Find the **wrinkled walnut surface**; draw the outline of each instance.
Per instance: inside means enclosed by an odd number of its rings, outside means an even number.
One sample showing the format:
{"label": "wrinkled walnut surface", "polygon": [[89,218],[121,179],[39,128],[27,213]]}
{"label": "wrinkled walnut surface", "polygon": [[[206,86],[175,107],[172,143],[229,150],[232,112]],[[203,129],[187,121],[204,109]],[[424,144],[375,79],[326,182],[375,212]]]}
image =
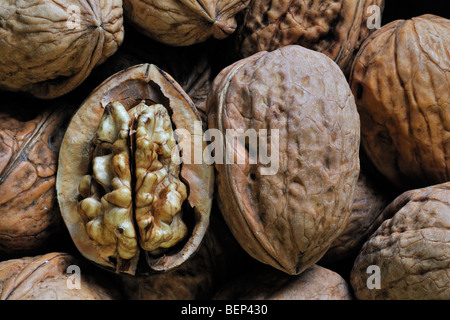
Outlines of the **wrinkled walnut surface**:
{"label": "wrinkled walnut surface", "polygon": [[127,18],[141,31],[148,36],[163,43],[175,46],[186,46],[198,43],[203,42],[212,36],[218,39],[222,39],[233,33],[237,26],[235,15],[247,6],[250,0],[181,0],[124,0],[124,11]]}
{"label": "wrinkled walnut surface", "polygon": [[[174,166],[170,158],[166,157],[171,142],[166,133],[175,128],[187,130],[192,136],[190,148],[195,143],[194,126],[196,120],[201,125],[201,120],[192,101],[176,82],[166,73],[154,65],[144,64],[131,67],[110,77],[91,94],[73,117],[62,142],[57,178],[58,199],[64,220],[79,251],[87,258],[106,268],[131,274],[155,271],[167,271],[180,265],[196,252],[208,227],[214,181],[213,167],[203,162],[195,164],[187,152],[183,153],[181,166]],[[180,210],[185,213],[181,222]],[[111,109],[115,104],[119,109]]]}
{"label": "wrinkled walnut surface", "polygon": [[[33,100],[25,99],[9,103],[4,103],[3,107],[12,106],[11,110],[1,110],[0,115],[0,252],[9,255],[30,252],[41,248],[62,231],[60,215],[56,198],[56,191],[55,187],[58,153],[65,127],[65,122],[69,119],[70,115],[66,113],[68,108],[59,108],[49,107],[37,113],[21,107],[28,104],[32,108]],[[19,107],[12,105],[16,102]]]}
{"label": "wrinkled walnut surface", "polygon": [[448,48],[450,37],[450,21],[430,14],[406,20],[398,20],[385,25],[371,36],[364,44],[355,59],[351,74],[350,84],[353,91],[361,118],[361,134],[362,144],[372,162],[392,183],[405,191],[412,189],[450,181],[450,54]]}
{"label": "wrinkled walnut surface", "polygon": [[[218,194],[222,213],[236,239],[250,255],[260,261],[291,274],[300,273],[319,260],[347,224],[350,213],[354,189],[359,173],[359,119],[353,97],[343,74],[337,65],[323,54],[298,46],[287,46],[270,53],[262,52],[237,62],[223,70],[215,79],[207,104],[209,128],[217,128],[224,133],[228,129],[269,129],[269,137],[274,129],[279,130],[279,168],[274,175],[263,175],[262,170],[270,166],[259,163],[249,164],[246,146],[238,144],[233,150],[230,144],[225,144],[224,151],[247,159],[246,164],[220,165],[216,161]],[[270,137],[267,146],[270,152]]]}
{"label": "wrinkled walnut surface", "polygon": [[[123,40],[123,12],[121,0],[78,0],[74,1],[34,0],[30,1],[8,0],[0,4],[0,75],[0,89],[16,91],[26,91],[37,97],[48,99],[64,95],[80,85],[87,77],[95,66],[102,63],[115,52]],[[79,25],[70,26],[71,22]],[[79,13],[73,10],[78,7]]]}
{"label": "wrinkled walnut surface", "polygon": [[[395,199],[385,210],[390,212],[393,217],[383,223],[364,245],[355,262],[351,274],[351,284],[358,299],[418,300],[423,299],[436,300],[434,299],[450,300],[450,183],[445,183],[424,188],[407,191]],[[366,273],[367,269],[371,264],[380,267],[380,289],[368,289],[366,282],[370,274]]]}
{"label": "wrinkled walnut surface", "polygon": [[[105,282],[101,274],[87,272],[85,268],[80,268],[80,277],[75,280],[73,271],[68,267],[82,265],[79,260],[66,253],[59,253],[55,252],[33,257],[26,257],[0,262],[0,300],[114,300],[120,298],[120,294],[111,282]],[[79,285],[79,288],[69,288],[68,283],[75,285]]]}
{"label": "wrinkled walnut surface", "polygon": [[232,282],[227,284],[216,293],[213,298],[216,300],[318,300],[352,300],[353,298],[348,284],[340,275],[330,270],[317,265],[313,265],[299,275],[292,276],[273,269],[263,268],[236,279]]}
{"label": "wrinkled walnut surface", "polygon": [[247,57],[259,51],[271,51],[287,45],[297,44],[324,53],[333,60],[347,73],[351,63],[360,45],[367,37],[371,31],[367,26],[367,19],[372,15],[368,11],[368,6],[375,5],[380,7],[380,14],[384,6],[384,0],[340,0],[336,1],[326,0],[255,0],[244,10],[242,27],[237,31],[238,37],[237,46],[241,57]]}

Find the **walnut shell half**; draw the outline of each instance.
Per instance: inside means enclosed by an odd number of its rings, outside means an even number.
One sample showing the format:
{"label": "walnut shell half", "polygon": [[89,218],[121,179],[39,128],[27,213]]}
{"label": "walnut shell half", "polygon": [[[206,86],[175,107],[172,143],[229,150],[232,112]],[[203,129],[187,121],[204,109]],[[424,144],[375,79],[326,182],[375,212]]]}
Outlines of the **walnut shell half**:
{"label": "walnut shell half", "polygon": [[63,95],[74,89],[86,79],[95,66],[102,63],[117,50],[118,46],[122,43],[124,34],[122,0],[76,0],[72,1],[38,0],[25,1],[19,0],[10,0],[0,2],[0,58],[2,62],[0,66],[0,89],[28,92],[39,98],[49,99]]}
{"label": "walnut shell half", "polygon": [[163,43],[175,46],[186,46],[205,41],[212,36],[218,39],[222,39],[233,33],[237,26],[235,15],[247,6],[250,0],[198,0],[194,1],[188,0],[124,0],[124,11],[127,18],[141,31],[148,36]]}
{"label": "walnut shell half", "polygon": [[[209,224],[209,218],[212,202],[214,178],[212,166],[187,157],[194,156],[198,144],[204,149],[203,132],[201,120],[193,103],[172,77],[154,65],[142,64],[121,71],[104,81],[85,101],[73,117],[64,136],[59,157],[57,177],[57,194],[63,218],[78,249],[88,259],[106,268],[134,275],[157,271],[167,271],[180,265],[197,251]],[[173,131],[178,129],[187,132],[192,139],[186,140],[193,153],[182,147],[182,164],[176,164],[171,156],[176,147]]]}
{"label": "walnut shell half", "polygon": [[214,152],[223,154],[223,160],[215,162],[220,209],[233,234],[244,249],[254,258],[290,274],[300,273],[319,260],[347,224],[351,209],[353,195],[359,172],[359,118],[351,91],[341,69],[324,54],[298,46],[292,45],[270,52],[261,52],[235,63],[221,71],[215,80],[207,100],[208,120],[210,129],[215,128],[228,140]]}

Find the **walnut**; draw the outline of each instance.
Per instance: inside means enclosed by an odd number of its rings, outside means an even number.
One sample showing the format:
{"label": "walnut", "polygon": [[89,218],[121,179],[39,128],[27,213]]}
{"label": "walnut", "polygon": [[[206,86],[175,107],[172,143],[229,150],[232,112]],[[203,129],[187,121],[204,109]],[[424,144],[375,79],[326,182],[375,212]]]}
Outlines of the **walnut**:
{"label": "walnut", "polygon": [[39,105],[34,99],[22,98],[16,98],[10,103],[3,101],[2,108],[0,112],[0,252],[7,256],[17,256],[26,252],[31,254],[45,247],[58,236],[62,234],[63,229],[56,197],[55,183],[59,148],[66,124],[70,116],[70,107],[60,101],[60,107]]}
{"label": "walnut", "polygon": [[258,268],[250,273],[240,277],[222,287],[213,297],[216,300],[317,300],[353,300],[349,285],[339,274],[323,267],[314,264],[301,274],[293,276],[267,267]]}
{"label": "walnut", "polygon": [[124,0],[124,9],[125,15],[128,19],[135,27],[146,35],[154,39],[163,43],[175,46],[186,46],[205,41],[212,36],[217,39],[222,39],[233,33],[237,26],[235,15],[247,6],[250,0],[236,0],[228,1],[220,0],[216,1],[208,0],[195,1],[179,0],[160,1],[156,0]]}
{"label": "walnut", "polygon": [[[171,76],[154,65],[144,64],[128,68],[110,77],[92,92],[73,117],[64,136],[59,157],[57,179],[58,199],[64,221],[77,248],[88,259],[109,270],[134,275],[142,275],[157,271],[165,272],[179,266],[196,252],[208,227],[214,186],[213,167],[201,159],[197,163],[195,153],[198,144],[204,149],[202,122],[192,101]],[[191,140],[180,136],[176,143],[175,130],[182,130],[190,134]],[[175,157],[181,144],[181,158]]]}
{"label": "walnut", "polygon": [[341,70],[333,61],[321,53],[293,45],[270,52],[261,52],[239,61],[224,69],[215,79],[207,103],[209,127],[218,129],[225,136],[231,132],[253,133],[259,136],[259,142],[250,144],[242,139],[229,139],[223,146],[224,158],[233,160],[216,161],[217,194],[223,215],[233,234],[244,249],[254,258],[290,274],[299,274],[320,259],[346,226],[350,215],[353,195],[359,172],[359,118],[351,91]]}
{"label": "walnut", "polygon": [[431,15],[424,15],[408,20],[397,20],[386,25],[370,36],[361,48],[353,64],[350,80],[350,84],[353,91],[361,118],[361,128],[362,146],[378,170],[385,175],[388,180],[404,191],[450,181],[450,129],[449,88],[450,80],[448,44],[450,37],[450,20]]}
{"label": "walnut", "polygon": [[[113,284],[101,274],[92,270],[79,259],[67,253],[54,252],[43,255],[7,260],[0,263],[0,300],[113,300],[120,299],[121,295]],[[74,274],[74,270],[78,270],[80,274]]]}
{"label": "walnut", "polygon": [[[364,245],[355,262],[351,274],[351,284],[358,299],[417,300],[421,299],[434,300],[439,299],[450,300],[450,183],[446,183],[408,191],[396,198],[385,210],[389,212],[392,218],[385,221],[376,231]],[[379,287],[373,287],[378,283],[374,280],[378,275]],[[379,272],[375,274],[376,270],[373,266],[379,268]],[[373,279],[369,279],[371,272]]]}
{"label": "walnut", "polygon": [[244,10],[242,24],[237,33],[237,48],[239,57],[247,57],[259,51],[271,51],[287,45],[297,44],[324,53],[336,62],[346,74],[360,45],[375,28],[368,29],[368,20],[374,13],[369,6],[378,6],[380,22],[385,0],[366,0],[362,1],[356,0],[296,0],[292,1],[280,0],[261,0],[254,1]]}
{"label": "walnut", "polygon": [[2,63],[0,67],[0,89],[28,92],[37,97],[48,99],[64,95],[80,85],[88,76],[95,66],[102,63],[115,52],[123,40],[123,12],[121,0],[76,0],[72,1],[36,0],[29,1],[15,0],[9,0],[0,4],[0,59]]}

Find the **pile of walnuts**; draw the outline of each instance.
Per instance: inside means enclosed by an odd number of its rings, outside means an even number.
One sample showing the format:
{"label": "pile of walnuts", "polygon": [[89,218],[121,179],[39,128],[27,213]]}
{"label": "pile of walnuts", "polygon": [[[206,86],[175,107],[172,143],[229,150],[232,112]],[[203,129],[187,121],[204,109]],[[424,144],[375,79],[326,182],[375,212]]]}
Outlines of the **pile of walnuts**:
{"label": "pile of walnuts", "polygon": [[262,300],[357,300],[371,299],[416,300],[450,299],[450,20],[425,9],[407,17],[398,17],[399,7],[381,0],[270,0],[167,1],[145,0],[13,0],[0,3],[0,249],[0,299],[133,300],[257,299]]}

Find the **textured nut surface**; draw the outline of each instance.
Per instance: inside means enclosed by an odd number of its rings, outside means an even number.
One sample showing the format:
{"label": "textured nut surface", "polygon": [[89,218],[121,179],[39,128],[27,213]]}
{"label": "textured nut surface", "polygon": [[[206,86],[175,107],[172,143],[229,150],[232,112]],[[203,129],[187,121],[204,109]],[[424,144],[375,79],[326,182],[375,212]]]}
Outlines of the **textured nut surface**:
{"label": "textured nut surface", "polygon": [[274,269],[262,268],[252,273],[239,278],[223,287],[214,295],[214,299],[219,300],[234,300],[238,299],[243,300],[352,300],[353,298],[348,284],[340,275],[332,271],[317,265],[313,265],[299,275],[291,276]]}
{"label": "textured nut surface", "polygon": [[[112,76],[94,90],[73,117],[62,142],[57,177],[58,200],[63,218],[78,249],[85,257],[108,269],[131,274],[145,274],[156,271],[167,271],[179,266],[198,250],[209,223],[209,214],[211,209],[214,179],[212,166],[202,162],[198,163],[189,157],[195,152],[183,152],[181,165],[171,160],[175,145],[173,129],[180,129],[189,132],[192,138],[189,147],[194,151],[202,130],[201,120],[192,101],[170,75],[153,65],[144,64],[131,67]],[[207,142],[200,142],[200,147],[204,148]],[[196,121],[200,131],[196,131]]]}
{"label": "textured nut surface", "polygon": [[[220,208],[231,230],[241,245],[253,258],[291,274],[298,274],[319,260],[347,224],[351,209],[352,199],[359,172],[359,119],[353,97],[343,74],[337,65],[323,54],[298,46],[287,46],[270,53],[262,52],[237,62],[223,70],[215,79],[207,104],[209,128],[218,128],[225,135],[227,129],[241,129],[268,130],[268,148],[275,156],[271,164],[249,164],[249,152],[239,142],[234,148],[231,144],[224,144],[223,154],[246,158],[245,164],[215,164]],[[263,171],[276,162],[278,157],[279,169],[273,174],[264,175]],[[278,131],[279,141],[271,150],[270,137]]]}
{"label": "textured nut surface", "polygon": [[123,40],[122,0],[78,0],[74,1],[34,0],[30,1],[8,0],[0,3],[0,59],[2,63],[0,67],[0,88],[15,91],[26,91],[40,98],[53,98],[68,93],[83,82],[95,66],[103,62],[116,51]]}
{"label": "textured nut surface", "polygon": [[[9,255],[21,252],[31,252],[40,248],[61,231],[61,222],[58,206],[55,199],[56,195],[55,187],[58,153],[63,133],[65,122],[69,119],[69,115],[64,112],[65,108],[47,108],[39,112],[19,107],[30,104],[33,109],[33,100],[28,99],[21,101],[15,101],[14,107],[0,111],[0,252]],[[6,106],[13,105],[7,102]]]}
{"label": "textured nut surface", "polygon": [[347,73],[354,56],[362,42],[366,39],[370,32],[367,26],[367,20],[371,14],[368,10],[369,6],[375,5],[379,7],[381,12],[384,6],[384,0],[340,0],[336,1],[326,0],[296,0],[292,1],[282,0],[260,0],[251,2],[244,12],[244,20],[238,32],[238,43],[239,53],[243,58],[260,51],[272,51],[286,45],[297,44],[324,53],[332,59]]}
{"label": "textured nut surface", "polygon": [[[112,300],[119,299],[120,295],[114,286],[110,283],[105,284],[104,280],[100,274],[86,272],[87,268],[83,268],[76,281],[73,281],[74,273],[68,268],[71,266],[77,266],[81,265],[81,261],[66,253],[60,253],[56,252],[33,257],[26,257],[0,262],[0,300]],[[73,288],[69,288],[68,283],[79,287]]]}
{"label": "textured nut surface", "polygon": [[398,20],[386,25],[371,35],[359,51],[352,68],[350,83],[361,117],[361,126],[362,144],[374,165],[393,183],[405,191],[413,188],[417,188],[450,181],[450,54],[448,48],[450,37],[450,21],[446,19],[430,15],[425,15],[407,20]]}
{"label": "textured nut surface", "polygon": [[[364,245],[354,264],[351,274],[351,284],[358,299],[432,299],[450,300],[450,184],[446,183],[419,189],[408,191],[396,198],[385,210],[390,211],[393,217],[383,223]],[[365,272],[371,264],[380,267],[380,289],[368,289],[366,282],[369,275]]]}
{"label": "textured nut surface", "polygon": [[167,1],[153,0],[124,0],[124,9],[126,17],[140,29],[145,34],[154,39],[167,44],[177,46],[185,46],[190,45],[204,41],[212,36],[218,39],[222,39],[233,33],[237,25],[234,16],[247,6],[250,0],[233,0],[229,1],[221,0],[171,0]]}

